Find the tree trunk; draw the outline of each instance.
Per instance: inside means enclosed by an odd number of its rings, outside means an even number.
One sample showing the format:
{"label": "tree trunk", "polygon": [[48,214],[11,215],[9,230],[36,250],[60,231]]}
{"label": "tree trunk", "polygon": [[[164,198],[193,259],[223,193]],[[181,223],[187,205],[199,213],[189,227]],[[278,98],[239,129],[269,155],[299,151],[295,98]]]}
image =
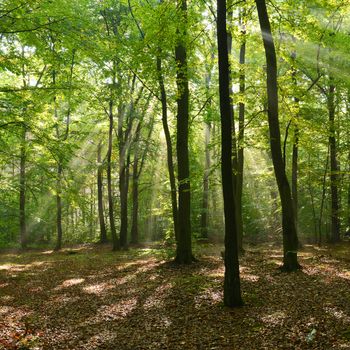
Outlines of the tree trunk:
{"label": "tree trunk", "polygon": [[[331,83],[329,88],[329,92],[327,98],[328,102],[329,122],[329,138],[330,160],[330,168],[331,172],[330,174],[331,196],[331,233],[330,242],[335,243],[340,241],[340,224],[339,213],[340,209],[339,196],[339,168],[337,156],[337,150],[335,130],[335,105],[334,101],[335,93],[335,86]],[[330,78],[331,82],[334,79]]]}
{"label": "tree trunk", "polygon": [[[127,172],[128,174],[127,155],[128,152],[127,147],[127,139],[128,135],[127,131],[124,136],[123,127],[124,114],[121,108],[119,108],[118,117],[118,134],[119,156],[119,182],[120,204],[120,247],[127,250],[127,243],[128,221],[127,209],[128,189],[128,179]],[[133,107],[133,103],[132,101],[130,109],[132,114]],[[127,130],[131,130],[130,126],[130,122]],[[134,84],[132,90],[132,92],[134,88]],[[129,117],[132,118],[131,114]]]}
{"label": "tree trunk", "polygon": [[[299,142],[299,129],[298,125],[299,113],[299,98],[294,97],[294,103],[296,111],[294,118],[295,118],[294,123],[294,136],[292,154],[292,166],[291,187],[292,197],[293,201],[297,233],[298,231],[298,174]],[[296,74],[297,72],[294,66],[294,63],[296,58],[296,54],[294,51],[292,54],[293,67],[292,68],[292,78],[295,88],[297,88],[297,83]]]}
{"label": "tree trunk", "polygon": [[62,247],[62,238],[63,234],[62,225],[62,197],[61,199],[62,191],[62,161],[60,155],[59,158],[57,166],[57,172],[56,189],[57,193],[56,194],[56,208],[57,214],[56,218],[57,236],[57,240],[55,248],[55,251],[59,251]]}
{"label": "tree trunk", "polygon": [[132,200],[133,204],[132,211],[132,218],[131,239],[131,243],[136,245],[139,241],[138,222],[139,195],[138,178],[138,166],[139,162],[138,149],[138,145],[136,145],[136,147],[133,165],[132,184]]}
{"label": "tree trunk", "polygon": [[322,229],[323,213],[325,201],[326,193],[326,181],[329,163],[329,147],[328,150],[325,166],[323,177],[322,186],[322,192],[320,208],[319,223],[318,221],[319,227],[319,232],[318,245],[321,246],[322,242]]}
{"label": "tree trunk", "polygon": [[173,218],[174,230],[174,235],[177,242],[178,239],[178,212],[177,195],[175,173],[175,169],[173,159],[173,150],[171,138],[168,124],[167,107],[167,99],[162,72],[162,63],[160,57],[157,57],[157,62],[158,82],[160,90],[161,95],[162,115],[162,121],[163,129],[165,137],[167,149],[167,162],[171,193],[172,214]]}
{"label": "tree trunk", "polygon": [[108,140],[107,163],[107,187],[108,193],[109,215],[109,220],[113,246],[111,250],[115,251],[120,249],[120,244],[117,236],[115,224],[114,211],[113,191],[112,186],[112,167],[111,160],[112,162],[113,139],[113,125],[114,121],[113,112],[113,102],[114,101],[110,100],[109,105],[109,135]]}
{"label": "tree trunk", "polygon": [[21,143],[20,152],[20,185],[19,190],[20,188],[19,197],[19,212],[20,234],[20,239],[22,249],[26,248],[27,244],[26,218],[25,206],[26,204],[26,127],[24,124],[23,126]]}
{"label": "tree trunk", "polygon": [[242,33],[242,41],[240,47],[239,62],[240,66],[239,83],[240,100],[239,105],[239,126],[237,142],[237,164],[236,187],[236,196],[237,204],[236,208],[237,212],[238,238],[238,248],[240,253],[244,253],[243,244],[243,228],[242,205],[243,183],[244,159],[244,134],[245,112],[245,103],[241,101],[244,99],[245,89],[245,70],[246,40],[246,32],[244,20],[245,20],[245,8],[240,15],[240,20],[242,28],[241,35]]}
{"label": "tree trunk", "polygon": [[128,245],[127,239],[128,227],[128,193],[129,175],[129,171],[130,155],[128,155],[126,160],[122,158],[120,160],[119,179],[120,201],[120,205],[121,209],[120,213],[121,215],[120,220],[121,224],[120,229],[120,247],[123,249],[127,249]]}
{"label": "tree trunk", "polygon": [[191,207],[190,203],[191,197],[190,187],[189,160],[188,141],[189,117],[189,94],[188,77],[187,58],[186,43],[187,31],[186,27],[187,23],[187,0],[179,0],[178,4],[182,25],[178,27],[177,34],[177,45],[175,49],[175,56],[177,68],[177,74],[176,78],[177,88],[177,149],[178,171],[178,191],[179,195],[178,220],[178,233],[176,257],[176,261],[181,264],[188,264],[192,262],[191,224],[190,217],[190,213]]}
{"label": "tree trunk", "polygon": [[281,147],[280,131],[278,113],[278,97],[277,74],[277,65],[275,48],[271,31],[265,0],[256,0],[259,19],[266,57],[267,71],[267,86],[268,108],[268,118],[270,137],[270,145],[275,175],[279,191],[281,201],[282,213],[283,245],[284,254],[283,265],[283,270],[288,271],[294,271],[300,268],[297,256],[298,244],[298,240],[295,223],[295,215],[290,186],[285,171],[285,167],[282,154]]}
{"label": "tree trunk", "polygon": [[226,20],[226,0],[217,0],[217,30],[219,63],[219,76],[220,98],[221,128],[222,147],[221,152],[221,160],[222,182],[224,202],[225,230],[225,266],[224,289],[224,305],[231,307],[241,306],[243,304],[241,296],[238,253],[238,230],[236,218],[236,201],[234,197],[232,162],[231,158],[232,154],[232,137],[231,133],[232,127],[232,117],[230,107],[231,102],[230,97],[229,77],[230,73],[229,66],[227,41]]}
{"label": "tree trunk", "polygon": [[98,213],[100,229],[100,243],[104,244],[105,243],[107,242],[107,234],[104,216],[103,195],[103,167],[101,155],[102,144],[100,141],[97,148],[97,160],[98,164],[97,173],[97,183],[98,205]]}
{"label": "tree trunk", "polygon": [[210,141],[210,132],[211,126],[209,121],[205,123],[205,166],[203,180],[203,190],[202,201],[201,224],[200,223],[201,230],[201,238],[208,238],[208,233],[209,211],[209,184],[210,168],[211,164],[210,155],[209,145]]}

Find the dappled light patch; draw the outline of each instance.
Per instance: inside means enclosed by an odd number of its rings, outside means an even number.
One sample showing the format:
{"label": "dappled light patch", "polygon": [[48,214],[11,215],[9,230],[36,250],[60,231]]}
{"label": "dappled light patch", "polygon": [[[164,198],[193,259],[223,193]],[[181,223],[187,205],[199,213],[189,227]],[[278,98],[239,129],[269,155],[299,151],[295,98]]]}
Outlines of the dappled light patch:
{"label": "dappled light patch", "polygon": [[79,300],[80,298],[77,296],[72,296],[65,294],[59,294],[61,295],[56,295],[50,298],[50,299],[48,302],[49,305],[54,308],[61,307],[65,306],[65,305]]}
{"label": "dappled light patch", "polygon": [[284,322],[284,321],[287,317],[286,313],[282,311],[277,311],[270,314],[264,316],[260,319],[265,323],[266,323],[270,326],[282,326]]}
{"label": "dappled light patch", "polygon": [[21,271],[25,270],[26,266],[27,265],[23,265],[15,264],[8,263],[6,264],[0,265],[0,270],[15,271]]}
{"label": "dappled light patch", "polygon": [[336,307],[332,306],[327,306],[323,309],[325,309],[325,312],[337,319],[345,321],[349,324],[350,324],[350,316],[349,316],[342,310]]}
{"label": "dappled light patch", "polygon": [[251,273],[251,269],[247,267],[241,267],[240,270],[240,275],[243,280],[246,280],[252,282],[257,282],[260,278],[259,276],[253,273]]}
{"label": "dappled light patch", "polygon": [[54,250],[49,250],[41,252],[42,255],[50,255],[54,253]]}
{"label": "dappled light patch", "polygon": [[[0,301],[2,302],[6,302],[13,301],[15,299],[14,296],[8,295],[2,295],[4,296],[0,296]],[[1,310],[0,312],[1,314]]]}
{"label": "dappled light patch", "polygon": [[125,318],[125,317],[135,309],[137,302],[137,298],[133,298],[125,299],[113,304],[101,306],[97,311],[96,320],[100,322],[103,321],[113,321]]}
{"label": "dappled light patch", "polygon": [[345,272],[341,272],[337,273],[337,277],[343,278],[349,280],[350,280],[350,271],[343,271]]}
{"label": "dappled light patch", "polygon": [[256,282],[261,278],[257,275],[247,273],[243,273],[241,276],[242,279],[245,280],[252,282]]}
{"label": "dappled light patch", "polygon": [[40,269],[40,271],[43,271],[45,266],[49,264],[49,262],[45,261],[34,261],[34,262],[26,264],[22,264],[8,263],[0,265],[0,271],[3,270],[11,272],[22,272],[32,270]]}
{"label": "dappled light patch", "polygon": [[208,288],[200,292],[200,294],[196,295],[194,299],[195,304],[195,308],[199,309],[203,307],[203,303],[211,304],[222,303],[223,293],[221,289],[220,290],[216,288]]}
{"label": "dappled light patch", "polygon": [[100,283],[98,284],[94,284],[85,286],[81,289],[86,293],[90,294],[101,295],[107,293],[112,289],[116,287],[115,286],[111,284],[107,283]]}
{"label": "dappled light patch", "polygon": [[6,316],[4,315],[10,314],[16,310],[14,307],[3,305],[4,306],[0,306],[0,315],[2,316]]}
{"label": "dappled light patch", "polygon": [[149,296],[143,301],[142,306],[145,310],[153,308],[159,308],[163,306],[164,304],[164,299],[167,295],[168,291],[173,287],[172,283],[165,283],[167,284],[162,284],[159,286],[155,288],[155,289],[150,296]]}
{"label": "dappled light patch", "polygon": [[64,281],[54,289],[56,290],[60,290],[65,288],[69,288],[70,287],[75,286],[84,282],[86,280],[83,278],[71,278],[73,279],[68,279]]}

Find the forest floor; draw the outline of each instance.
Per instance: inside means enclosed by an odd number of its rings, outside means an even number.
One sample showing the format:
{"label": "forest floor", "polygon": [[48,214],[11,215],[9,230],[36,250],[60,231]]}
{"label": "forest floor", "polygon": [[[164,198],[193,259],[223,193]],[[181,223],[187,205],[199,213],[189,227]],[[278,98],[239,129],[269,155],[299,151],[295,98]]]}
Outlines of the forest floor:
{"label": "forest floor", "polygon": [[209,350],[242,349],[246,350],[265,349],[350,349],[350,244],[346,243],[331,249],[305,245],[299,255],[304,270],[290,274],[279,272],[278,267],[281,263],[281,249],[267,245],[248,249],[241,261],[241,272],[244,307],[232,310],[224,307],[222,302],[223,262],[220,256],[220,245],[198,246],[195,253],[199,260],[191,266],[179,268],[168,262],[167,250],[154,247],[134,249],[125,252],[111,253],[108,247],[86,246],[58,253],[50,251],[36,251],[19,254],[11,253],[0,254],[0,349],[103,349],[126,350],[157,349],[198,349]]}

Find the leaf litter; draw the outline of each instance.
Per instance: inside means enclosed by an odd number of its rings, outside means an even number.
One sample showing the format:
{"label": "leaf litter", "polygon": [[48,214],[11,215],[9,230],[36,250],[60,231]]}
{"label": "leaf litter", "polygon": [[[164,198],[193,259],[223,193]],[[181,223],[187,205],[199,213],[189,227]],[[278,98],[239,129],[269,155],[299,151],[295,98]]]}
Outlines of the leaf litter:
{"label": "leaf litter", "polygon": [[224,267],[220,254],[220,246],[211,246],[198,248],[199,261],[189,266],[179,267],[164,259],[166,254],[154,254],[154,250],[131,250],[127,252],[111,253],[107,247],[93,247],[72,255],[60,253],[45,254],[38,252],[19,255],[0,254],[0,349],[24,350],[29,349],[118,349],[122,350],[183,349],[203,350],[212,349],[224,350],[241,349],[350,349],[350,261],[337,256],[330,250],[320,250],[306,245],[300,255],[300,261],[303,266],[303,271],[288,274],[279,272],[277,263],[281,252],[273,246],[250,247],[241,259],[242,294],[246,305],[237,309],[229,309],[223,306],[222,297]]}

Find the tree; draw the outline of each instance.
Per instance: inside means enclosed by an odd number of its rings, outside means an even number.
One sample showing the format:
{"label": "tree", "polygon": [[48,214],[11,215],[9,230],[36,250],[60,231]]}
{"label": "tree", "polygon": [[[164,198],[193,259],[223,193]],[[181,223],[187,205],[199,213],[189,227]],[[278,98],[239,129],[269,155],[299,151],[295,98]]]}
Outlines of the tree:
{"label": "tree", "polygon": [[221,124],[221,161],[222,183],[224,202],[225,232],[225,252],[224,305],[231,307],[241,306],[243,304],[241,296],[238,253],[238,230],[236,212],[236,199],[234,196],[232,163],[231,159],[232,153],[232,139],[231,135],[232,125],[232,119],[230,104],[230,89],[229,85],[230,79],[230,73],[228,57],[226,19],[226,0],[217,0],[217,28],[219,67],[219,84],[220,102]]}
{"label": "tree", "polygon": [[186,44],[187,46],[187,0],[178,0],[179,22],[182,24],[177,27],[177,45],[175,49],[175,57],[177,68],[177,75],[176,79],[177,87],[177,145],[176,143],[178,166],[178,233],[177,240],[176,261],[181,264],[188,264],[192,262],[191,229],[191,221],[190,217],[191,205],[190,178],[189,169],[188,135],[189,129],[189,95],[187,57]]}
{"label": "tree", "polygon": [[97,163],[98,161],[97,170],[97,186],[98,208],[98,213],[100,228],[100,243],[104,244],[105,243],[107,242],[107,234],[104,216],[103,194],[103,164],[101,154],[102,147],[102,143],[100,140],[97,147]]}
{"label": "tree", "polygon": [[265,50],[266,60],[268,111],[268,118],[270,138],[270,146],[275,175],[279,191],[282,208],[283,247],[284,258],[283,259],[283,269],[286,271],[294,271],[300,268],[297,257],[298,241],[294,209],[289,183],[286,174],[281,148],[281,139],[278,113],[278,97],[277,74],[277,66],[276,53],[268,15],[265,0],[256,0],[257,7],[261,31]]}

